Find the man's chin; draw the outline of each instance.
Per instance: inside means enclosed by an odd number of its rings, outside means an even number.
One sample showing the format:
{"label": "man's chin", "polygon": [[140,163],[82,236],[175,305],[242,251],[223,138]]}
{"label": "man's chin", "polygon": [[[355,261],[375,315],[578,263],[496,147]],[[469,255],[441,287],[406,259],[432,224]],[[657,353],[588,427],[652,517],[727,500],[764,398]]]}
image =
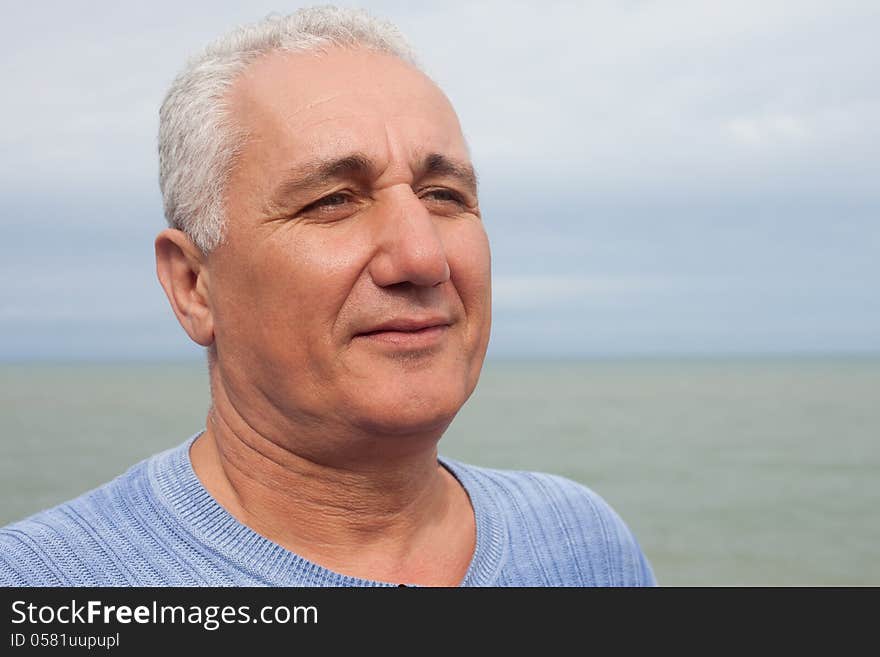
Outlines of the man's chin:
{"label": "man's chin", "polygon": [[449,425],[473,391],[472,373],[464,366],[464,361],[446,350],[426,354],[415,352],[394,354],[390,359],[388,355],[378,358],[372,355],[358,363],[359,374],[357,386],[348,390],[347,412],[357,417],[359,426],[369,426],[372,433],[384,435],[399,435],[443,431]]}
{"label": "man's chin", "polygon": [[439,438],[452,421],[463,403],[458,399],[442,399],[434,397],[416,398],[409,395],[402,399],[387,398],[372,400],[362,399],[354,411],[354,421],[370,435],[378,436],[422,436]]}

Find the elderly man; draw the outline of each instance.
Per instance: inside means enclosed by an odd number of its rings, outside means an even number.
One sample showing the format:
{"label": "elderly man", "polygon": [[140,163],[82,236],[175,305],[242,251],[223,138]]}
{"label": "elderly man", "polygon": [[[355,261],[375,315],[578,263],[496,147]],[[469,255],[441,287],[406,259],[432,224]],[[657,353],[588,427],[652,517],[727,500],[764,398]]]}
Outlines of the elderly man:
{"label": "elderly man", "polygon": [[615,513],[590,490],[558,476],[484,469],[437,457],[437,442],[476,386],[490,335],[490,251],[480,214],[476,178],[457,118],[445,95],[417,67],[398,30],[361,13],[321,7],[244,28],[213,44],[176,79],[160,111],[160,178],[169,225],[156,239],[157,275],[186,334],[208,350],[212,401],[205,429],[171,451],[154,456],[103,487],[0,531],[0,583],[7,585],[649,585],[655,580],[634,537]]}

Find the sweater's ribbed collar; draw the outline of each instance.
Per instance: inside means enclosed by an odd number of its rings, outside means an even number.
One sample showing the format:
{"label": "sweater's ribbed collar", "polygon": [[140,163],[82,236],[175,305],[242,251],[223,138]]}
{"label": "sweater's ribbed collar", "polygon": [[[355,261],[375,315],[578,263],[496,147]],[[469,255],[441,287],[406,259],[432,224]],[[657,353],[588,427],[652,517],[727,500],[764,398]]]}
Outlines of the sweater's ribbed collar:
{"label": "sweater's ribbed collar", "polygon": [[[182,526],[221,559],[271,586],[393,586],[397,584],[361,579],[337,573],[311,562],[262,536],[237,520],[218,503],[203,486],[193,470],[189,447],[202,432],[198,432],[180,445],[150,460],[148,474],[152,487],[161,501]],[[505,530],[491,496],[485,489],[477,473],[469,466],[441,457],[439,461],[461,484],[470,498],[476,520],[476,549],[462,586],[491,586],[503,560],[506,541]]]}

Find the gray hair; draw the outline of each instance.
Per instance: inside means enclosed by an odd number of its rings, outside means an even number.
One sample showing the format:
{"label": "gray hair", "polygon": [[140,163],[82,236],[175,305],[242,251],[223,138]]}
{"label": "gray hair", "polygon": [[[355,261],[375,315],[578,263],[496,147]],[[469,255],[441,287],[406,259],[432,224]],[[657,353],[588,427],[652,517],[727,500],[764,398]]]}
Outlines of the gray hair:
{"label": "gray hair", "polygon": [[404,37],[394,25],[377,19],[363,11],[326,6],[302,9],[289,16],[270,16],[260,22],[240,28],[210,44],[201,54],[190,60],[183,72],[172,83],[160,110],[159,139],[159,178],[167,224],[185,232],[203,252],[208,253],[223,241],[225,214],[224,194],[229,175],[246,136],[233,125],[227,102],[230,89],[239,76],[255,59],[274,51],[322,51],[331,47],[362,48],[391,54],[418,68],[414,53]]}

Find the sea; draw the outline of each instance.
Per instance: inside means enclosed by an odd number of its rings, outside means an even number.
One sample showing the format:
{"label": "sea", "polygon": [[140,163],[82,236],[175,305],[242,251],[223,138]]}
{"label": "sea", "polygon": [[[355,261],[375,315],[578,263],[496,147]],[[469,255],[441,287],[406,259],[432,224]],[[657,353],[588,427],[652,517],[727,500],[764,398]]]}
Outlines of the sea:
{"label": "sea", "polygon": [[[880,585],[880,356],[790,357],[617,358],[577,360],[492,360],[485,364],[480,383],[441,441],[440,452],[448,457],[490,467],[551,472],[582,482],[606,499],[635,533],[662,586],[795,586]],[[141,459],[179,443],[203,427],[209,401],[206,364],[198,362],[169,363],[0,363],[0,526],[69,499],[116,476]]]}

